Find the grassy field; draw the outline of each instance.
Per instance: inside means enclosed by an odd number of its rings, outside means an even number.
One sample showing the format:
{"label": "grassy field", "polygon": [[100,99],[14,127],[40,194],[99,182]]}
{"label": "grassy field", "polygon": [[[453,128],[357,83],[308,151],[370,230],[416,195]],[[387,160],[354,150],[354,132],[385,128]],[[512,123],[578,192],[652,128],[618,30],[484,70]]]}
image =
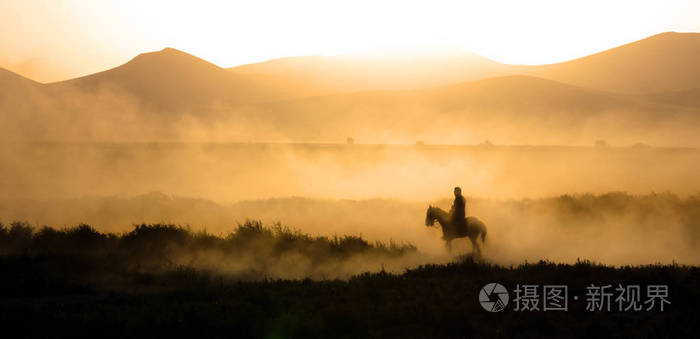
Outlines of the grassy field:
{"label": "grassy field", "polygon": [[[17,223],[0,227],[0,322],[4,331],[19,330],[20,336],[43,337],[89,336],[94,337],[137,337],[171,335],[205,337],[469,337],[497,336],[518,337],[691,337],[700,329],[697,322],[697,304],[700,300],[700,270],[697,266],[659,265],[613,267],[582,261],[572,264],[558,264],[544,261],[507,267],[463,256],[448,264],[423,265],[397,273],[382,271],[355,274],[343,279],[280,279],[270,276],[196,265],[206,257],[237,259],[255,257],[249,267],[261,268],[295,254],[298,260],[287,264],[298,268],[340,267],[343,263],[357,265],[357,258],[388,262],[416,255],[416,248],[410,245],[370,243],[359,237],[313,237],[276,225],[268,227],[252,221],[239,225],[235,231],[222,238],[169,225],[136,225],[132,231],[119,234],[103,234],[86,225],[58,230],[51,228],[35,229],[25,224]],[[513,301],[500,313],[490,313],[481,308],[477,298],[480,288],[491,281],[505,285],[513,299],[516,285],[568,285],[569,311],[515,311]],[[614,302],[610,311],[586,311],[586,287],[590,285],[667,285],[669,302],[663,311],[618,311]],[[311,264],[299,265],[303,256]]]}

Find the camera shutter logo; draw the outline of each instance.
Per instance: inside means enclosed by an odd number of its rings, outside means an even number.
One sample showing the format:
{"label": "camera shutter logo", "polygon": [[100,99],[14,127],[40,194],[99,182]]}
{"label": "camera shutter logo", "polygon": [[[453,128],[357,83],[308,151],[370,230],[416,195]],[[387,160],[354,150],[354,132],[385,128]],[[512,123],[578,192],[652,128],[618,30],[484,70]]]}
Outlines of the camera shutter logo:
{"label": "camera shutter logo", "polygon": [[498,312],[504,309],[508,303],[509,299],[509,293],[503,285],[496,283],[489,283],[482,288],[479,294],[479,301],[481,305],[486,311],[493,312]]}

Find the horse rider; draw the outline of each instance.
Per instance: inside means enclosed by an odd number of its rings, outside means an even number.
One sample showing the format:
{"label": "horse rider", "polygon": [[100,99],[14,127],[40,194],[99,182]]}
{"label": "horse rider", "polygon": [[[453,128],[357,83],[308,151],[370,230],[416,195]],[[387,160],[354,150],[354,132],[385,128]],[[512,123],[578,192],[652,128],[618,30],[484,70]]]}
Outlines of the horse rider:
{"label": "horse rider", "polygon": [[461,187],[455,187],[454,192],[455,198],[452,206],[450,210],[451,219],[456,231],[463,230],[461,231],[466,232],[466,203],[465,199],[462,195]]}

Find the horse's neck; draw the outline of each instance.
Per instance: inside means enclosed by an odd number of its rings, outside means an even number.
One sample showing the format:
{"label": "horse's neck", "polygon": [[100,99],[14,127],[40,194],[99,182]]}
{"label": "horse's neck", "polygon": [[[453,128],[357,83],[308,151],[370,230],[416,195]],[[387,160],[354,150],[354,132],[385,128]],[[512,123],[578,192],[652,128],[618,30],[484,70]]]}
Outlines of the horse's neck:
{"label": "horse's neck", "polygon": [[449,223],[448,213],[443,210],[439,208],[436,208],[436,218],[441,225],[443,226],[447,226]]}

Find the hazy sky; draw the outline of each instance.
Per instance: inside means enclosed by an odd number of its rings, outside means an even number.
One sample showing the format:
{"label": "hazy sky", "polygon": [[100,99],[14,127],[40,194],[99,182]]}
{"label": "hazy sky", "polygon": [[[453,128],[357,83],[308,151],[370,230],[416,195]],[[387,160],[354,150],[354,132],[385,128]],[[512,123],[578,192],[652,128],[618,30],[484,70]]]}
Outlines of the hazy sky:
{"label": "hazy sky", "polygon": [[665,31],[700,32],[700,0],[631,1],[563,0],[495,1],[367,1],[363,0],[341,1],[322,0],[186,1],[166,0],[162,1],[40,0],[1,0],[0,5],[0,66],[42,82],[54,81],[89,74],[122,64],[139,53],[170,47],[178,48],[225,67],[285,56],[320,54],[330,55],[362,51],[417,50],[455,48],[473,51],[501,62],[532,64],[557,62],[582,56]]}

